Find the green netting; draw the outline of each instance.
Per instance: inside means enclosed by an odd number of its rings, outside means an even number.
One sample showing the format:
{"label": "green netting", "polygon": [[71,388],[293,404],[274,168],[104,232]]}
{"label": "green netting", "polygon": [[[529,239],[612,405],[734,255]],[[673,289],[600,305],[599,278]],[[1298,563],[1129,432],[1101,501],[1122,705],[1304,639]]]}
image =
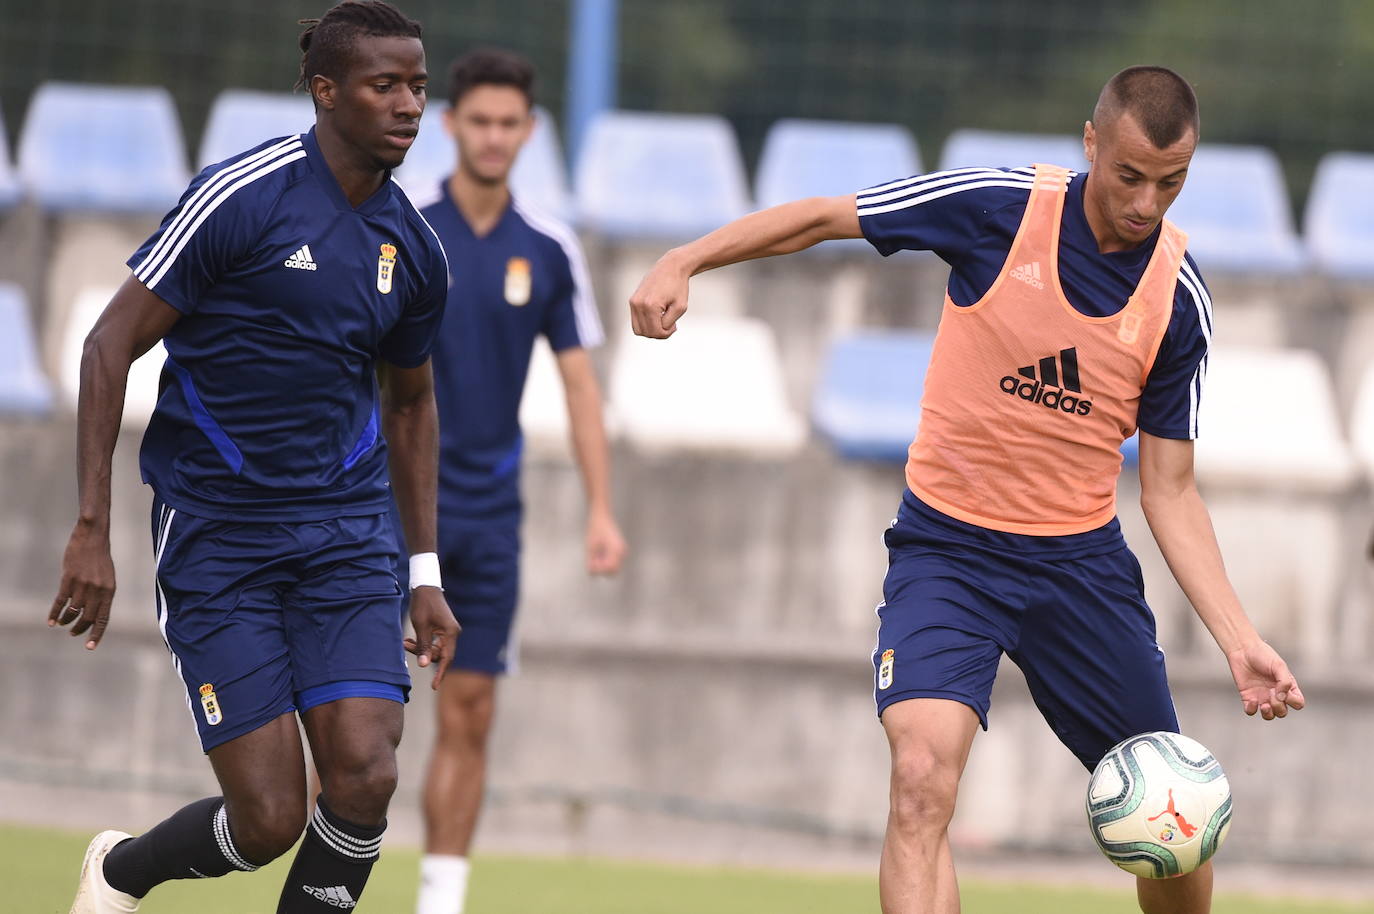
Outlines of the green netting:
{"label": "green netting", "polygon": [[[948,132],[957,127],[1076,133],[1106,76],[1129,63],[1156,62],[1176,67],[1196,84],[1203,106],[1204,140],[1266,144],[1280,153],[1299,203],[1316,160],[1328,149],[1374,150],[1369,86],[1374,85],[1374,4],[1364,0],[1208,0],[984,0],[896,2],[892,0],[621,0],[620,104],[625,108],[724,113],[735,123],[751,166],[769,123],[782,116],[901,122],[914,129],[929,166]],[[326,4],[295,0],[28,0],[0,0],[0,99],[13,137],[33,86],[45,79],[166,84],[176,95],[189,137],[198,138],[209,100],[224,86],[285,90],[295,81],[297,17],[319,14]],[[563,0],[408,0],[400,6],[425,24],[432,69],[439,75],[450,56],[477,43],[503,43],[531,55],[542,68],[542,101],[561,119],[570,3]]]}

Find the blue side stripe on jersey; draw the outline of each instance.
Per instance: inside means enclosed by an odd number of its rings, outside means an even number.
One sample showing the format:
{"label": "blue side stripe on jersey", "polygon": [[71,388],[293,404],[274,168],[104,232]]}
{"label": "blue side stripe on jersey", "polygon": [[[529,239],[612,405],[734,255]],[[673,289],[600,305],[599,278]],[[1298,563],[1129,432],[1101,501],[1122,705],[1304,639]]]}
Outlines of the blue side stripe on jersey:
{"label": "blue side stripe on jersey", "polygon": [[223,429],[210,414],[201,400],[188,371],[168,355],[165,364],[176,376],[196,424],[211,442],[236,475],[241,472],[243,461],[242,453]]}
{"label": "blue side stripe on jersey", "polygon": [[353,448],[343,461],[344,470],[350,469],[364,456],[369,452],[376,443],[378,439],[379,417],[375,404],[370,418]]}
{"label": "blue side stripe on jersey", "polygon": [[503,478],[512,473],[518,468],[523,450],[523,436],[516,439],[515,448],[497,463],[492,472],[493,478]]}

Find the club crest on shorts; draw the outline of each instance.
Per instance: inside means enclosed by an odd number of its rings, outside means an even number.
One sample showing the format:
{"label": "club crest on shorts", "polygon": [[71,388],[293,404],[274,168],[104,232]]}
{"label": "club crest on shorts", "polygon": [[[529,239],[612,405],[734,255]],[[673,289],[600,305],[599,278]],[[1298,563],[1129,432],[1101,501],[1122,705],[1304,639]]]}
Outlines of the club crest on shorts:
{"label": "club crest on shorts", "polygon": [[893,678],[895,663],[895,650],[889,649],[882,654],[878,675],[878,690],[884,690],[890,687],[893,683]]}
{"label": "club crest on shorts", "polygon": [[199,690],[200,698],[207,724],[212,726],[220,724],[223,718],[213,684],[207,683],[201,686]]}
{"label": "club crest on shorts", "polygon": [[530,261],[522,257],[510,257],[507,262],[504,285],[504,295],[507,302],[513,306],[524,306],[529,302],[532,289],[532,282]]}
{"label": "club crest on shorts", "polygon": [[396,262],[397,249],[395,245],[383,243],[380,247],[380,254],[378,262],[377,289],[383,294],[387,294],[391,291],[394,270]]}

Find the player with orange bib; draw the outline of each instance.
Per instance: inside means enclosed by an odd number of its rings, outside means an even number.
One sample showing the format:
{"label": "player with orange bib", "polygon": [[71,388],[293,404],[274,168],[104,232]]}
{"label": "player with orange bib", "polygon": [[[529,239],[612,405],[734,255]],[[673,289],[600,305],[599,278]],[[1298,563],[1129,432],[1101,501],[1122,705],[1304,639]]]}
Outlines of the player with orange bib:
{"label": "player with orange bib", "polygon": [[[802,200],[754,213],[664,255],[629,300],[636,334],[667,339],[686,310],[690,276],[727,264],[802,250],[824,240],[866,237],[884,256],[899,250],[934,250],[952,267],[926,383],[919,431],[910,449],[902,505],[884,538],[889,552],[875,663],[875,700],[892,751],[891,806],[879,872],[884,914],[952,914],[960,908],[948,833],[962,771],[977,729],[987,726],[993,680],[1004,652],[1021,667],[1037,706],[1058,737],[1090,771],[1116,742],[1140,732],[1179,729],[1152,614],[1145,601],[1140,567],[1122,537],[1114,503],[1123,442],[1139,429],[1142,508],[1173,574],[1224,653],[1246,713],[1273,720],[1305,705],[1302,693],[1282,658],[1258,636],[1227,578],[1208,514],[1193,481],[1193,445],[1212,329],[1210,298],[1181,231],[1163,216],[1183,186],[1199,134],[1197,99],[1185,80],[1163,67],[1131,67],[1108,81],[1084,130],[1086,175],[1049,165],[1014,168],[967,168],[898,180],[853,195]],[[1139,906],[1147,914],[1205,914],[1211,909],[1212,869],[1208,863],[1187,877],[1138,881]]]}

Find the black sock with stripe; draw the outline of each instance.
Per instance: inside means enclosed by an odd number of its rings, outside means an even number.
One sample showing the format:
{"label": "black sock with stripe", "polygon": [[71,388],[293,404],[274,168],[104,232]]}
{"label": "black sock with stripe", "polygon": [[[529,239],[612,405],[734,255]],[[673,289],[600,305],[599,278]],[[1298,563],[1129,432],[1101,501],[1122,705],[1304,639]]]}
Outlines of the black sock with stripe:
{"label": "black sock with stripe", "polygon": [[277,914],[313,914],[353,909],[359,900],[378,856],[385,825],[366,827],[343,820],[329,810],[322,795],[319,799],[282,891]]}
{"label": "black sock with stripe", "polygon": [[106,882],[117,890],[140,899],[157,885],[168,880],[215,877],[234,871],[252,871],[258,868],[239,853],[231,837],[222,797],[211,797],[188,805],[141,836],[120,843],[107,854],[103,867]]}

